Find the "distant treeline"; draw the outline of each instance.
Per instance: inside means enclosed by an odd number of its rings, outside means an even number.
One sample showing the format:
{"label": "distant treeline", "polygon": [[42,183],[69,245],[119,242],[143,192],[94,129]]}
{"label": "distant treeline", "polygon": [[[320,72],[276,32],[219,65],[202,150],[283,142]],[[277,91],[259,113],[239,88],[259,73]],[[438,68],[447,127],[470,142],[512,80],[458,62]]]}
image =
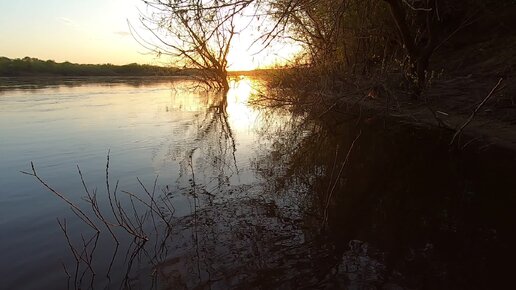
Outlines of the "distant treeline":
{"label": "distant treeline", "polygon": [[0,57],[0,76],[8,77],[23,76],[168,76],[189,75],[196,74],[193,70],[170,67],[164,67],[148,65],[142,65],[134,63],[124,65],[102,64],[79,64],[67,62],[58,63],[52,60],[42,60],[35,58],[27,57],[20,59],[10,59],[6,57]]}

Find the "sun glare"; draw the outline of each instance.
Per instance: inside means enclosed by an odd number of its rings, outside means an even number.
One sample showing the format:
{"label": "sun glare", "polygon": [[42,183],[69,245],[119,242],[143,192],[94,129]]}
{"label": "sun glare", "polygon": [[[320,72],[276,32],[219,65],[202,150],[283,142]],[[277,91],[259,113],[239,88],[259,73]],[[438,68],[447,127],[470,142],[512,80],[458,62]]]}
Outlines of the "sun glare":
{"label": "sun glare", "polygon": [[254,126],[257,120],[258,112],[249,107],[248,102],[253,92],[253,81],[246,78],[242,78],[237,80],[232,80],[230,84],[230,89],[227,95],[228,105],[227,110],[233,129],[248,129]]}
{"label": "sun glare", "polygon": [[228,71],[248,71],[253,70],[258,68],[258,64],[253,61],[253,58],[250,53],[246,47],[242,47],[242,45],[234,45],[230,51],[228,55]]}
{"label": "sun glare", "polygon": [[245,37],[241,37],[232,43],[230,51],[227,57],[228,61],[228,71],[248,71],[263,68],[269,68],[277,66],[281,66],[287,64],[298,55],[302,52],[303,48],[299,44],[294,42],[274,43],[263,49],[259,47],[252,47],[253,39],[249,36]]}

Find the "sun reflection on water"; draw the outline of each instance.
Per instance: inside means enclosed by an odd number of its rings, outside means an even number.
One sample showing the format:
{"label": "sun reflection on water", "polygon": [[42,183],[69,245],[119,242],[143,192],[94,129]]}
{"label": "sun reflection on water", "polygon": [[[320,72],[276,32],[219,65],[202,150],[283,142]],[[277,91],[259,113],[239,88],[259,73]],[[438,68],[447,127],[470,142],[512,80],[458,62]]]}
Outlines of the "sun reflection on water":
{"label": "sun reflection on water", "polygon": [[230,85],[230,89],[227,95],[227,104],[228,102],[227,110],[229,121],[233,129],[236,130],[250,129],[259,125],[258,115],[258,111],[249,106],[249,100],[256,91],[259,86],[258,82],[249,78],[240,77],[237,79],[231,80]]}

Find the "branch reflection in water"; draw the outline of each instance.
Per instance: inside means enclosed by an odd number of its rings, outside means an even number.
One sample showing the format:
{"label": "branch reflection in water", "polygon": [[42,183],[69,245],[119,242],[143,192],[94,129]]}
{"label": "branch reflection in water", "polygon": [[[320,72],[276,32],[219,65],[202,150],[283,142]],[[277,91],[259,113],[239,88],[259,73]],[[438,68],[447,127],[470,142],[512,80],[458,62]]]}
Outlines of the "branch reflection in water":
{"label": "branch reflection in water", "polygon": [[[251,159],[251,167],[257,178],[254,182],[237,186],[233,183],[218,179],[215,174],[211,180],[215,181],[211,191],[204,186],[199,189],[196,174],[200,172],[223,172],[226,179],[239,172],[236,163],[230,161],[234,141],[224,128],[226,117],[217,115],[231,110],[230,101],[226,110],[219,106],[212,106],[212,110],[202,128],[218,127],[215,132],[217,143],[204,147],[210,148],[197,158],[188,155],[186,168],[190,169],[190,187],[193,194],[193,214],[179,218],[177,227],[172,230],[170,242],[173,250],[167,260],[159,264],[157,268],[164,283],[169,289],[198,288],[222,289],[233,288],[279,288],[290,289],[302,287],[315,287],[330,286],[340,263],[335,254],[335,246],[327,240],[327,236],[321,233],[324,214],[320,211],[319,196],[313,194],[314,184],[324,173],[318,162],[308,164],[321,151],[311,147],[325,145],[325,140],[315,140],[323,131],[317,129],[317,125],[307,120],[305,115],[291,114],[289,108],[280,106],[268,107],[253,106],[261,125],[255,128],[259,137],[255,140],[258,144]],[[331,191],[325,197],[325,204],[331,201]],[[345,164],[340,162],[343,157],[339,155],[339,167],[341,171]],[[199,160],[199,166],[192,165],[191,160]],[[338,184],[339,176],[335,173],[334,184]],[[345,152],[350,152],[351,139]],[[296,157],[302,162],[294,163]],[[202,130],[200,136],[206,136]]]}
{"label": "branch reflection in water", "polygon": [[[194,286],[211,285],[220,280],[220,274],[228,278],[222,285],[239,284],[246,280],[221,266],[234,263],[238,268],[245,263],[250,249],[248,242],[255,246],[262,243],[260,235],[256,235],[259,228],[249,227],[250,223],[259,223],[282,231],[281,222],[275,215],[276,205],[262,194],[258,180],[249,164],[249,153],[237,157],[237,147],[242,146],[268,146],[255,139],[255,129],[264,125],[271,126],[270,114],[261,114],[246,104],[257,86],[247,79],[241,78],[232,82],[230,91],[226,94],[207,92],[197,87],[178,86],[171,91],[173,103],[166,110],[175,113],[181,110],[199,111],[196,119],[185,123],[184,133],[194,132],[195,137],[180,144],[165,145],[154,157],[178,159],[180,171],[176,182],[162,185],[157,176],[151,186],[138,179],[140,192],[123,191],[123,186],[110,178],[110,157],[108,153],[105,171],[105,185],[98,188],[89,184],[79,167],[78,172],[85,196],[83,201],[73,199],[49,185],[41,178],[35,166],[27,174],[32,175],[50,191],[68,204],[78,219],[73,221],[60,219],[59,224],[68,244],[73,259],[63,262],[64,271],[68,279],[68,288],[77,289],[89,288],[136,289],[157,287],[157,278],[161,278],[161,284]],[[233,258],[220,259],[221,252],[232,252]],[[284,240],[286,235],[275,235],[273,231],[266,231],[275,239],[279,237]],[[247,230],[254,233],[253,239],[245,238]],[[86,227],[78,227],[79,222],[84,222]],[[189,211],[180,205],[189,204]],[[237,249],[232,247],[233,242],[237,244]],[[171,275],[175,277],[172,281],[168,279]],[[73,232],[81,228],[83,232]],[[234,130],[239,132],[237,139]]]}

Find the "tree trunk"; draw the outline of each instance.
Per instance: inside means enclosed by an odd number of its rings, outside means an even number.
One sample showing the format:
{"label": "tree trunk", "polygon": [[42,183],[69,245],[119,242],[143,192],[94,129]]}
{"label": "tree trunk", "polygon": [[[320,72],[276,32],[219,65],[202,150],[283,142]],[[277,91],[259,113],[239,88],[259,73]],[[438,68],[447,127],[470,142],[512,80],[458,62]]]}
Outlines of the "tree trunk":
{"label": "tree trunk", "polygon": [[224,92],[227,93],[229,90],[229,85],[227,76],[227,72],[225,76],[221,78],[221,86]]}
{"label": "tree trunk", "polygon": [[[427,31],[429,41],[426,43],[416,43],[416,39],[408,25],[404,8],[400,0],[383,0],[389,4],[391,15],[395,22],[402,41],[409,57],[411,66],[412,67],[410,72],[416,77],[412,97],[415,99],[419,98],[425,87],[427,80],[426,76],[430,58],[435,48],[436,44],[436,23],[431,21],[431,15],[427,15],[428,21],[426,23],[427,27],[422,30]],[[426,12],[429,13],[433,13],[435,7],[432,7],[432,12]]]}
{"label": "tree trunk", "polygon": [[418,99],[421,95],[423,91],[426,86],[427,78],[426,76],[429,63],[429,56],[423,55],[422,55],[414,61],[415,72],[416,78],[417,76],[416,82],[412,96],[414,99]]}

